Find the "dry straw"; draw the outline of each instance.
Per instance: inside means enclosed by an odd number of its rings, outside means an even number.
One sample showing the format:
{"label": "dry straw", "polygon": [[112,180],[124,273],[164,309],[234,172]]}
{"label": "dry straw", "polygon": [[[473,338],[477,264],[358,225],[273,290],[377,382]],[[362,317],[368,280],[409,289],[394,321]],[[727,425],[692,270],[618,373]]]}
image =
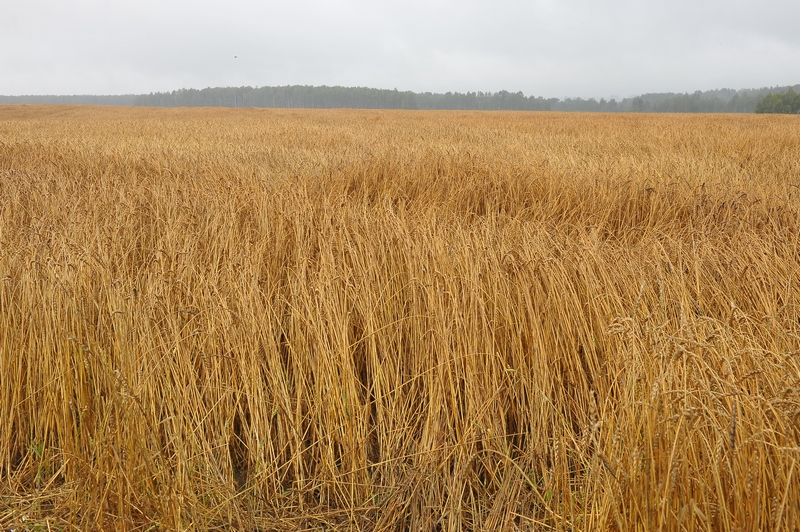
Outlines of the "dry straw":
{"label": "dry straw", "polygon": [[173,110],[0,106],[0,528],[164,529],[565,530],[792,530],[800,520],[800,366],[799,127],[792,117],[227,110]]}

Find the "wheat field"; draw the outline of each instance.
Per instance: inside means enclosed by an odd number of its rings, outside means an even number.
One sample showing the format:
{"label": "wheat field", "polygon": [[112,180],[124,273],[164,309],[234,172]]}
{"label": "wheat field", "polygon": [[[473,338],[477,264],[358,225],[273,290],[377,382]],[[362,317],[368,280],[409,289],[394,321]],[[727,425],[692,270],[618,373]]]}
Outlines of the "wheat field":
{"label": "wheat field", "polygon": [[0,106],[0,529],[39,530],[602,530],[798,530],[800,513],[800,122],[793,116],[669,115],[105,108],[56,106]]}

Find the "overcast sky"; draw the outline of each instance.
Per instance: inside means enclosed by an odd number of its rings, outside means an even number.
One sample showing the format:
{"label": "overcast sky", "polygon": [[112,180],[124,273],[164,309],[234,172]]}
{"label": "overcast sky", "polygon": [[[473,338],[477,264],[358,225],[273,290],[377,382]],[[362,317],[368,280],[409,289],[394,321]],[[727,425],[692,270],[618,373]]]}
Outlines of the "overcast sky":
{"label": "overcast sky", "polygon": [[268,86],[294,84],[359,86],[433,92],[510,90],[541,97],[622,97],[647,92],[687,92],[719,88],[752,88],[800,83],[800,0],[791,0],[419,0],[285,0],[281,2],[245,0],[0,0],[0,94],[123,94],[221,86]]}

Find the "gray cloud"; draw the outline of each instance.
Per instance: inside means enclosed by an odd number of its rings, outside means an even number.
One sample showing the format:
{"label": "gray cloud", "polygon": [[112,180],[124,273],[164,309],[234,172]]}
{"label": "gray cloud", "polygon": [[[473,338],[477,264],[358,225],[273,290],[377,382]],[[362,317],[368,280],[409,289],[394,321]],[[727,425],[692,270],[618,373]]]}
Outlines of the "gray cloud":
{"label": "gray cloud", "polygon": [[687,91],[725,87],[740,88],[790,84],[800,82],[800,36],[795,23],[800,19],[800,3],[793,0],[764,0],[757,5],[743,0],[712,0],[497,1],[410,0],[399,2],[309,0],[290,2],[183,0],[164,1],[82,0],[67,2],[29,0],[0,7],[0,94],[140,93],[188,87],[304,84],[355,85],[423,91],[511,90],[549,97],[597,97],[659,91]]}

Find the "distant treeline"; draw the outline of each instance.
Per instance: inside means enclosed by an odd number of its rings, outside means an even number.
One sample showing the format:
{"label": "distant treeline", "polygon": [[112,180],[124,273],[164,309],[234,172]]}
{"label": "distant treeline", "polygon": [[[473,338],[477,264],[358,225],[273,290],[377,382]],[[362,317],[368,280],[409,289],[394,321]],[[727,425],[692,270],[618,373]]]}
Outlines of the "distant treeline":
{"label": "distant treeline", "polygon": [[793,114],[800,114],[800,95],[791,88],[785,93],[777,94],[773,93],[766,96],[760,101],[756,107],[755,113],[770,113]]}
{"label": "distant treeline", "polygon": [[122,106],[131,106],[136,105],[137,99],[141,97],[140,95],[24,95],[22,96],[0,96],[0,104],[70,104],[93,105]]}
{"label": "distant treeline", "polygon": [[176,91],[151,93],[146,95],[98,96],[0,96],[0,103],[43,103],[152,106],[163,107],[221,106],[228,107],[403,109],[438,110],[508,110],[618,112],[673,112],[754,113],[760,101],[768,95],[781,93],[794,89],[800,91],[800,84],[789,86],[739,90],[723,89],[681,94],[673,93],[651,93],[620,100],[569,98],[563,99],[526,96],[521,92],[477,92],[417,93],[405,91],[356,87],[303,86],[259,87],[232,87],[197,89],[181,89]]}
{"label": "distant treeline", "polygon": [[136,105],[159,106],[213,106],[291,108],[350,108],[452,110],[511,110],[625,112],[725,112],[754,113],[759,101],[766,95],[786,91],[789,87],[736,90],[728,89],[695,92],[691,94],[653,93],[617,100],[571,98],[563,99],[526,96],[521,92],[477,92],[417,93],[406,91],[364,88],[295,86],[278,87],[239,87],[196,89],[185,89],[163,93],[153,93],[136,98]]}

